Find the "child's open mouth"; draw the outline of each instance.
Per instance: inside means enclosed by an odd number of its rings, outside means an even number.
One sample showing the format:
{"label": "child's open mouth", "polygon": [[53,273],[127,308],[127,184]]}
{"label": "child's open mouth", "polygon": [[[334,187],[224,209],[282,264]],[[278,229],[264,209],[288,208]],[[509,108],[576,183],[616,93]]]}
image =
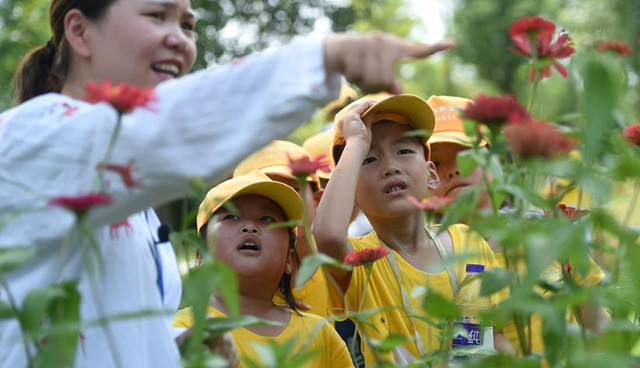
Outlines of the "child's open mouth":
{"label": "child's open mouth", "polygon": [[261,246],[260,242],[257,238],[253,237],[245,238],[237,248],[239,252],[245,255],[253,255],[251,256],[259,255],[261,251]]}
{"label": "child's open mouth", "polygon": [[384,193],[387,195],[391,195],[393,196],[402,194],[406,189],[407,187],[405,183],[400,181],[394,181],[394,182],[387,184],[384,189]]}

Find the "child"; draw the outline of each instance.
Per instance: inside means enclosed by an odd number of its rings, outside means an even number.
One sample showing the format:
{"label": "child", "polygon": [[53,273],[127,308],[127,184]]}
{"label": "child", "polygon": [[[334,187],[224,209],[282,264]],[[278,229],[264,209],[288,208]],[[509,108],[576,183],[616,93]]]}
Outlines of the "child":
{"label": "child", "polygon": [[[458,169],[456,155],[460,152],[472,148],[472,138],[465,134],[462,120],[458,114],[472,101],[464,98],[447,96],[431,96],[427,102],[436,114],[436,121],[434,132],[429,141],[432,162],[434,163],[440,182],[439,187],[429,190],[433,195],[454,199],[464,190],[472,186],[483,186],[482,168],[478,167],[468,176],[462,176]],[[532,315],[532,335],[531,345],[533,353],[540,353],[544,351],[542,335],[542,319],[537,315]],[[604,279],[605,275],[598,265],[590,259],[591,263],[591,271],[584,282],[588,285],[595,285]],[[556,262],[546,270],[541,277],[551,282],[559,282],[562,277],[562,269],[560,263]],[[490,245],[501,268],[506,268],[506,262],[502,247],[494,241],[489,240]],[[586,313],[597,318],[584,318],[586,326],[594,328],[600,319],[598,311],[594,311],[593,307],[586,306],[580,307]],[[519,350],[520,346],[516,330],[511,326],[506,326],[504,331],[514,347]],[[477,208],[488,210],[490,206],[487,191],[481,190]],[[489,143],[483,136],[479,142],[483,150]],[[520,264],[518,268],[519,272],[524,272],[524,265]],[[492,174],[488,172],[488,180],[492,180]]]}
{"label": "child", "polygon": [[[243,315],[249,315],[281,323],[283,326],[257,326],[235,329],[231,333],[242,362],[238,367],[247,367],[246,361],[251,360],[261,365],[259,353],[255,349],[256,344],[266,344],[270,339],[282,345],[291,340],[295,341],[292,355],[298,353],[308,340],[307,351],[320,350],[303,367],[353,367],[345,345],[332,327],[319,317],[299,312],[291,290],[291,275],[297,260],[294,229],[281,227],[268,228],[275,223],[302,219],[303,209],[301,199],[294,190],[284,184],[272,181],[265,175],[256,171],[229,180],[211,189],[200,206],[197,222],[198,230],[214,253],[215,259],[226,263],[237,272],[240,294],[240,310]],[[173,326],[177,328],[187,328],[193,325],[192,311],[188,308],[177,312]],[[214,296],[208,309],[209,317],[219,317],[228,315],[228,310],[218,296]],[[286,300],[289,308],[274,304],[272,300],[278,292]],[[231,201],[238,211],[236,215],[223,205]],[[313,330],[324,323],[317,333]]]}
{"label": "child", "polygon": [[[424,100],[416,96],[379,94],[366,97],[347,107],[336,116],[338,132],[334,138],[333,150],[336,166],[318,209],[314,230],[319,251],[341,260],[353,250],[379,246],[387,247],[391,255],[374,263],[368,288],[362,301],[366,270],[361,266],[349,271],[333,268],[327,268],[337,280],[345,295],[344,300],[347,308],[353,311],[375,309],[388,307],[369,319],[373,326],[364,325],[363,336],[380,341],[390,334],[399,334],[409,339],[393,353],[396,360],[412,361],[439,347],[438,335],[440,331],[422,320],[410,317],[410,312],[421,310],[422,297],[412,294],[416,286],[426,286],[451,300],[466,274],[464,263],[448,267],[444,261],[449,256],[462,252],[472,252],[478,255],[467,262],[484,265],[488,268],[497,267],[497,263],[486,241],[472,234],[465,225],[454,225],[436,237],[431,229],[425,226],[424,214],[407,200],[408,195],[421,199],[425,197],[427,188],[433,189],[439,184],[434,165],[429,160],[428,148],[425,144],[434,124],[434,114]],[[347,238],[347,232],[353,200],[357,203],[372,224],[374,232],[361,238]],[[369,345],[363,344],[366,365],[374,365],[378,361]],[[424,130],[425,135],[411,137],[406,134],[415,129]],[[496,347],[503,342],[496,339]],[[389,360],[389,354],[380,359]]]}
{"label": "child", "polygon": [[[234,173],[234,177],[244,175],[252,171],[257,170],[267,175],[270,179],[287,185],[291,187],[302,196],[302,189],[297,179],[293,176],[289,167],[289,157],[296,159],[310,156],[305,149],[291,142],[278,140],[251,155],[239,164]],[[299,289],[294,290],[294,295],[297,301],[303,302],[310,307],[309,312],[325,318],[331,314],[327,286],[322,270],[318,269],[312,278]],[[304,190],[304,202],[306,210],[305,216],[309,226],[313,226],[317,204],[322,193],[317,176],[314,174],[307,177]],[[296,249],[300,259],[316,252],[315,244],[309,242],[304,227],[300,226],[296,229],[297,240]]]}

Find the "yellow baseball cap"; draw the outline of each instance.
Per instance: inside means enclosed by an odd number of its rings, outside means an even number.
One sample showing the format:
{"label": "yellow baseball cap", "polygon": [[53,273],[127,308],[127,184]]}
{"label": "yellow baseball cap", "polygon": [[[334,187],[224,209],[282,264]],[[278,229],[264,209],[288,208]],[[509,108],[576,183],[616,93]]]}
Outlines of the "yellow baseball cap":
{"label": "yellow baseball cap", "polygon": [[[431,107],[435,115],[435,125],[433,133],[429,139],[428,144],[431,145],[439,143],[453,143],[468,147],[472,147],[473,138],[469,136],[465,133],[463,122],[460,117],[461,111],[463,111],[472,100],[460,97],[446,96],[437,96],[433,95],[426,101]],[[480,146],[484,146],[490,143],[485,137],[481,137]]]}
{"label": "yellow baseball cap", "polygon": [[428,133],[417,137],[425,144],[433,132],[435,121],[435,116],[432,109],[423,98],[415,95],[407,94],[394,95],[384,92],[368,95],[353,102],[341,110],[336,116],[334,120],[334,126],[335,132],[331,151],[332,157],[335,163],[334,149],[337,146],[345,144],[344,138],[339,130],[338,121],[350,110],[352,106],[371,100],[375,101],[375,104],[362,114],[363,119],[373,113],[373,123],[383,120],[388,120],[403,124],[408,124],[415,130],[423,130]]}
{"label": "yellow baseball cap", "polygon": [[[276,175],[292,179],[297,179],[291,172],[289,165],[289,156],[292,159],[298,159],[305,156],[311,158],[310,154],[304,149],[296,144],[291,142],[281,140],[277,140],[249,156],[238,165],[233,173],[233,177],[241,176],[256,170],[266,174]],[[313,174],[307,177],[308,181],[319,184],[316,174]]]}
{"label": "yellow baseball cap", "polygon": [[254,194],[263,196],[272,200],[282,209],[288,221],[295,220],[302,220],[304,212],[302,201],[297,192],[287,185],[272,180],[264,174],[258,171],[254,171],[247,174],[235,177],[220,184],[210,190],[203,201],[200,205],[197,217],[197,227],[198,231],[208,222],[212,215],[217,211],[226,203],[236,197],[246,194]]}
{"label": "yellow baseball cap", "polygon": [[319,133],[309,138],[303,143],[302,148],[308,152],[313,160],[315,160],[324,154],[326,160],[329,164],[331,171],[327,173],[319,169],[316,173],[317,177],[321,179],[329,179],[335,166],[331,158],[331,145],[334,134],[333,128]]}

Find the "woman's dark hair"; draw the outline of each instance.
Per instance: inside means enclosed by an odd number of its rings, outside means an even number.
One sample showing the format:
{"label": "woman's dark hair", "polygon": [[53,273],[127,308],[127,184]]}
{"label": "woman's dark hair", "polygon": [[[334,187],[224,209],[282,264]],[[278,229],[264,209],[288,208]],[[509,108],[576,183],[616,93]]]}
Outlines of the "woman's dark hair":
{"label": "woman's dark hair", "polygon": [[60,92],[67,76],[70,59],[70,52],[68,43],[65,37],[64,21],[68,12],[73,9],[77,9],[83,13],[85,17],[95,21],[105,14],[108,9],[116,0],[52,0],[49,15],[50,27],[53,35],[46,45],[38,47],[32,50],[22,59],[14,75],[15,95],[15,103],[19,104],[40,95],[51,92]]}
{"label": "woman's dark hair", "polygon": [[[300,307],[294,298],[292,284],[292,274],[288,274],[284,273],[280,279],[277,292],[280,297],[284,299],[290,309],[299,314]],[[288,228],[289,242],[289,249],[294,251],[294,261],[297,269],[300,264],[298,253],[297,255],[296,244],[297,238],[292,228]],[[207,239],[207,233],[208,223],[206,223],[200,228],[199,233],[200,237],[204,240],[206,245]],[[196,251],[196,257],[199,259],[203,259],[198,250]]]}

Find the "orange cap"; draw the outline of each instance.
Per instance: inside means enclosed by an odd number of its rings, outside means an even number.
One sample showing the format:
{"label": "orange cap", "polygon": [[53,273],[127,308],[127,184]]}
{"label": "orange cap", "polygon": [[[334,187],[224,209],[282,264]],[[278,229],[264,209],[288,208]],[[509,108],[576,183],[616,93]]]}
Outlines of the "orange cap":
{"label": "orange cap", "polygon": [[[462,120],[460,114],[472,100],[460,97],[446,96],[437,96],[433,95],[427,101],[433,110],[435,115],[435,124],[434,131],[428,142],[429,145],[440,143],[453,143],[468,147],[472,147],[473,138],[467,135],[464,129],[464,125]],[[487,139],[483,137],[480,143],[481,147],[489,143]]]}
{"label": "orange cap", "polygon": [[330,172],[326,172],[319,170],[315,174],[321,179],[329,179],[335,166],[331,158],[331,144],[334,134],[333,128],[316,134],[305,141],[302,146],[310,155],[313,160],[314,160],[323,155],[325,156],[325,160],[329,163],[331,170]]}
{"label": "orange cap", "polygon": [[[233,177],[241,176],[256,170],[266,174],[276,175],[292,179],[296,178],[291,172],[289,165],[289,156],[293,159],[297,159],[305,156],[310,157],[309,153],[301,147],[291,142],[279,140],[277,140],[249,156],[238,165],[233,173]],[[319,184],[316,174],[312,174],[306,180]]]}
{"label": "orange cap", "polygon": [[409,94],[394,95],[384,92],[375,94],[367,95],[351,103],[336,114],[334,126],[335,133],[333,139],[331,151],[333,161],[335,162],[334,147],[345,144],[344,138],[339,130],[338,121],[350,110],[352,106],[371,100],[375,101],[375,104],[362,114],[362,118],[368,117],[366,116],[373,114],[372,124],[382,120],[388,120],[402,124],[409,124],[413,130],[424,130],[427,134],[418,136],[421,141],[426,144],[433,131],[435,122],[435,117],[432,109],[425,100],[418,96]]}

